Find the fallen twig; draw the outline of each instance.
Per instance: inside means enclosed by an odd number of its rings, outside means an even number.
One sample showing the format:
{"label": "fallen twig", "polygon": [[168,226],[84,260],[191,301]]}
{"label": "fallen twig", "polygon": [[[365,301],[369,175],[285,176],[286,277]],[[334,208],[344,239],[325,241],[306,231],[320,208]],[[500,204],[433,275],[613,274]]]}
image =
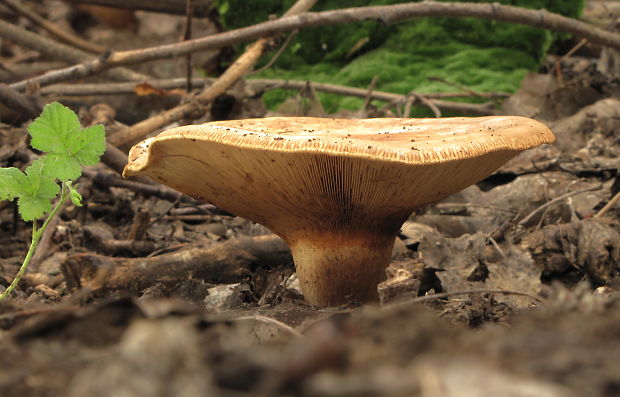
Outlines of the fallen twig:
{"label": "fallen twig", "polygon": [[[186,0],[160,0],[156,1],[150,0],[69,0],[73,3],[90,4],[95,5],[129,9],[151,11],[171,14],[184,15],[186,12]],[[199,17],[209,17],[213,10],[213,0],[193,0],[194,16]]]}
{"label": "fallen twig", "polygon": [[[133,82],[123,82],[119,83],[103,83],[57,84],[41,88],[42,95],[57,95],[80,96],[103,95],[135,94],[137,84]],[[312,86],[318,91],[341,95],[365,98],[369,96],[373,100],[388,101],[406,99],[404,95],[366,89],[325,83],[311,82]],[[306,87],[309,81],[270,79],[246,79],[246,83],[255,90],[262,91],[274,89],[283,89],[298,90]],[[157,88],[165,90],[183,88],[186,83],[186,78],[173,78],[175,79],[148,80],[149,84]],[[441,92],[437,93],[424,93],[425,97],[431,99],[460,98],[472,97],[470,93],[463,92]],[[511,93],[501,92],[491,92],[487,93],[477,93],[477,96],[489,99],[498,99],[510,97]],[[212,84],[215,79],[211,78],[193,78],[192,86],[202,88],[206,84]]]}
{"label": "fallen twig", "polygon": [[599,218],[602,217],[610,210],[615,206],[620,199],[620,192],[617,192],[612,198],[609,202],[594,215],[595,218]]}
{"label": "fallen twig", "polygon": [[537,302],[545,304],[545,301],[541,298],[526,292],[510,290],[494,289],[473,289],[469,290],[463,290],[447,292],[438,293],[414,298],[404,301],[397,302],[390,305],[399,306],[408,305],[414,303],[420,303],[440,299],[447,298],[452,296],[491,293],[522,296],[530,298]]}
{"label": "fallen twig", "polygon": [[49,32],[61,40],[68,44],[85,51],[96,54],[102,53],[105,49],[105,48],[93,43],[84,40],[77,36],[71,34],[62,29],[57,25],[40,16],[40,15],[34,12],[20,2],[15,0],[4,0],[4,3],[13,10]]}
{"label": "fallen twig", "polygon": [[428,80],[440,82],[450,86],[454,87],[463,91],[474,97],[484,98],[481,94],[467,87],[457,83],[451,82],[443,78],[437,77],[428,77]]}
{"label": "fallen twig", "polygon": [[147,258],[124,258],[110,257],[92,254],[76,254],[69,257],[60,265],[70,290],[84,286],[92,290],[120,290],[138,293],[157,283],[176,285],[182,280],[197,279],[212,283],[229,283],[238,282],[249,276],[257,265],[274,266],[292,263],[290,252],[285,242],[275,235],[269,235],[231,240],[208,247],[198,247]]}
{"label": "fallen twig", "polygon": [[518,222],[517,226],[522,227],[525,225],[538,213],[549,206],[568,198],[576,195],[592,191],[600,190],[603,186],[595,186],[597,187],[592,187],[574,191],[565,194],[551,200],[541,205],[531,212],[520,221]]}
{"label": "fallen twig", "polygon": [[[186,0],[186,15],[184,31],[183,36],[184,41],[190,40],[192,35],[192,27],[194,7],[193,6],[193,0]],[[192,78],[192,52],[186,54],[186,89],[189,94],[192,90],[192,86],[191,82]]]}
{"label": "fallen twig", "polygon": [[13,89],[9,86],[3,83],[0,83],[0,102],[9,108],[28,118],[35,118],[40,112],[40,106],[36,101],[21,93]]}
{"label": "fallen twig", "polygon": [[184,202],[192,203],[197,202],[189,196],[185,196],[181,193],[161,184],[149,184],[141,182],[129,180],[121,178],[118,174],[109,172],[99,172],[86,169],[83,174],[100,186],[124,188],[141,194],[147,197],[155,197],[169,201],[174,202],[181,196],[184,198],[180,199]]}
{"label": "fallen twig", "polygon": [[[309,12],[205,37],[184,42],[128,51],[116,52],[105,58],[88,61],[49,74],[32,80],[42,86],[60,82],[68,77],[73,78],[85,77],[115,67],[184,55],[190,52],[216,49],[264,37],[271,36],[298,29],[364,21],[370,19],[376,19],[388,24],[413,18],[443,16],[458,17],[474,17],[516,23],[572,34],[588,39],[592,43],[598,44],[620,49],[620,34],[606,31],[583,22],[544,10],[532,10],[493,3],[458,3],[425,1],[418,3],[409,3],[384,6],[360,7],[312,13]],[[24,90],[28,82],[24,81],[12,85],[13,89]]]}
{"label": "fallen twig", "polygon": [[[34,50],[49,57],[71,63],[86,62],[100,62],[101,58],[95,60],[92,55],[80,50],[26,30],[4,21],[0,19],[0,37],[11,40],[15,43]],[[139,81],[150,78],[149,76],[124,68],[114,70],[110,70],[108,74],[112,79],[123,81]],[[11,87],[19,91],[24,91],[29,81],[36,83],[38,78],[24,80],[21,83],[11,84]]]}
{"label": "fallen twig", "polygon": [[404,111],[404,117],[409,117],[412,105],[417,101],[426,106],[431,110],[436,118],[441,118],[441,112],[437,105],[423,95],[412,92],[408,95]]}
{"label": "fallen twig", "polygon": [[[78,85],[68,84],[53,85],[42,89],[42,93],[48,95],[111,95],[135,92],[136,83],[113,83],[111,84],[82,84]],[[385,101],[392,103],[406,102],[407,96],[399,94],[331,84],[311,82],[312,87],[317,91],[361,98],[369,97],[373,100]],[[459,112],[486,115],[495,113],[495,106],[491,103],[475,104],[442,100],[437,98],[456,98],[471,97],[466,93],[432,93],[423,95],[435,106],[440,109]],[[268,79],[249,79],[245,82],[257,91],[265,91],[273,89],[282,89],[301,90],[307,87],[308,81]],[[149,83],[157,88],[166,89],[181,88],[186,83],[186,79],[171,79],[167,80],[153,80]],[[509,97],[509,93],[487,93],[482,95],[490,99]],[[214,79],[192,79],[192,85],[200,87],[207,83],[214,81]],[[169,122],[173,122],[175,116],[171,113]]]}
{"label": "fallen twig", "polygon": [[259,73],[270,68],[277,60],[281,55],[288,47],[299,31],[295,30],[290,33],[277,51],[266,64],[259,69],[246,73],[245,77]]}

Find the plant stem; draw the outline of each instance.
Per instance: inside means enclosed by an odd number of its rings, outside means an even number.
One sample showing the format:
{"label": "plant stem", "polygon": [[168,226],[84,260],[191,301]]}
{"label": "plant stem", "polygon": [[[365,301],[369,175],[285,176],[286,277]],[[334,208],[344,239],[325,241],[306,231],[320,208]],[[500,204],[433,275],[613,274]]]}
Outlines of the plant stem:
{"label": "plant stem", "polygon": [[32,240],[26,256],[17,274],[12,282],[7,289],[0,294],[0,301],[10,294],[17,286],[25,273],[29,263],[36,250],[43,233],[51,221],[63,205],[70,197],[70,191],[66,187],[65,182],[63,181],[61,189],[61,196],[56,205],[50,213],[41,227],[37,228],[36,220],[33,221],[32,232]]}

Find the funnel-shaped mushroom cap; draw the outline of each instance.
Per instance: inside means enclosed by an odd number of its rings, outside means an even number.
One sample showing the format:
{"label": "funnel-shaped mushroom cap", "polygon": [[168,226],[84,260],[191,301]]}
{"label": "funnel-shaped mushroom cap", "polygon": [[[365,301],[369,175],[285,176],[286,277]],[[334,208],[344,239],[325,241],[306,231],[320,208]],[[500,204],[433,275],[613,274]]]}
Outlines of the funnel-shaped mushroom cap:
{"label": "funnel-shaped mushroom cap", "polygon": [[[147,175],[195,198],[209,201],[221,208],[264,225],[285,239],[291,247],[301,279],[309,267],[328,267],[329,271],[318,279],[302,280],[305,295],[317,295],[312,291],[328,279],[346,278],[351,286],[337,285],[333,296],[309,297],[310,302],[321,305],[339,303],[346,300],[346,295],[361,299],[372,294],[387,262],[373,270],[376,277],[371,286],[364,280],[366,263],[327,266],[316,263],[324,261],[346,263],[350,251],[363,251],[367,261],[389,261],[389,252],[399,228],[414,209],[441,199],[485,178],[521,151],[555,140],[548,127],[536,121],[520,117],[497,117],[430,119],[373,119],[361,120],[281,117],[261,119],[226,121],[175,128],[164,132],[133,147],[123,175]],[[326,255],[325,248],[338,250]],[[308,256],[312,264],[305,263]]]}

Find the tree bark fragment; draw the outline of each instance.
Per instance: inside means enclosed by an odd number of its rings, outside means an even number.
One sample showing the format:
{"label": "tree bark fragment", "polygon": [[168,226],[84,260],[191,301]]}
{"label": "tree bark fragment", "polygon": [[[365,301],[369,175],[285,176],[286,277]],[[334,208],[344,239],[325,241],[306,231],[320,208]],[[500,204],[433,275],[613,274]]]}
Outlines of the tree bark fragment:
{"label": "tree bark fragment", "polygon": [[198,247],[148,258],[118,258],[86,253],[71,255],[60,265],[69,289],[87,288],[94,290],[118,290],[139,293],[145,289],[158,283],[173,285],[188,279],[199,279],[209,283],[236,283],[248,277],[256,266],[279,266],[292,263],[290,252],[285,242],[275,235],[241,238],[231,240],[208,247]]}

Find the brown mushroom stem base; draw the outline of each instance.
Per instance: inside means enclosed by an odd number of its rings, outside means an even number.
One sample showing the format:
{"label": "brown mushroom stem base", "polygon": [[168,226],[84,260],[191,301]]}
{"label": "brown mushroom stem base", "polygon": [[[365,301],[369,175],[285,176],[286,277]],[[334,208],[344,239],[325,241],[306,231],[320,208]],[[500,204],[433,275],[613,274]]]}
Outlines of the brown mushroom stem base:
{"label": "brown mushroom stem base", "polygon": [[362,239],[358,239],[353,243],[337,244],[341,239],[336,236],[332,239],[322,235],[324,244],[320,245],[310,239],[296,241],[289,244],[291,249],[301,287],[307,302],[315,306],[322,307],[334,306],[350,302],[365,302],[378,300],[377,286],[385,277],[385,270],[390,262],[395,236],[383,239],[379,242]]}

